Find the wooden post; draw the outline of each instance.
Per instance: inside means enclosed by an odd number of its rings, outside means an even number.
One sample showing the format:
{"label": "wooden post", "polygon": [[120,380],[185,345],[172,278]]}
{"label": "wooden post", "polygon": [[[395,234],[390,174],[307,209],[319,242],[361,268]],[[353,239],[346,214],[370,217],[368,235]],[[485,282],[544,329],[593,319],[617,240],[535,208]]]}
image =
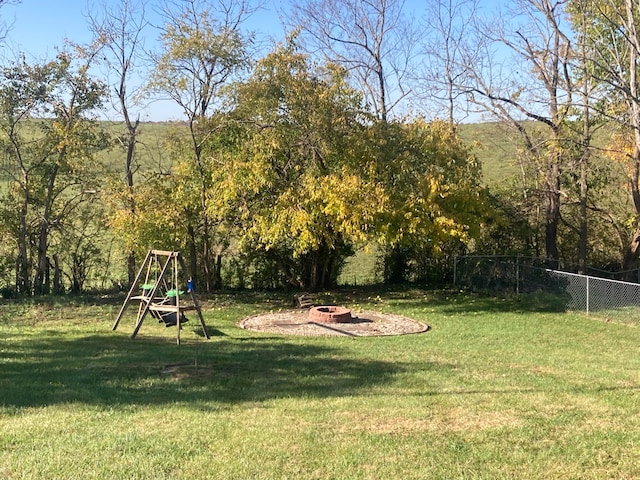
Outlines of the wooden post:
{"label": "wooden post", "polygon": [[[210,336],[207,330],[200,306],[193,289],[191,289],[190,294],[195,308],[198,315],[201,326],[204,334],[207,339],[210,339]],[[186,272],[186,266],[183,258],[179,255],[178,259],[183,270]]]}
{"label": "wooden post", "polygon": [[173,273],[174,285],[176,297],[175,296],[176,309],[176,313],[177,343],[179,346],[180,342],[181,320],[180,297],[178,278],[178,259],[179,253],[175,252],[172,257],[173,262]]}

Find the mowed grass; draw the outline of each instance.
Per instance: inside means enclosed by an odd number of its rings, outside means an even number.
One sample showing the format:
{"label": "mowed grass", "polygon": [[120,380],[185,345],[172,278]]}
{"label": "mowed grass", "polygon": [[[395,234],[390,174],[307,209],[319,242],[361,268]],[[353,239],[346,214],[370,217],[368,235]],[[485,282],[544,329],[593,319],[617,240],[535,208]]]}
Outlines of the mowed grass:
{"label": "mowed grass", "polygon": [[442,479],[463,478],[486,479],[591,479],[640,477],[640,332],[636,322],[623,323],[554,310],[551,305],[522,297],[515,300],[494,299],[458,292],[409,289],[383,290],[343,290],[326,296],[326,302],[405,315],[430,324],[431,331],[419,335],[373,338],[317,338],[256,334],[236,327],[241,318],[259,312],[289,308],[289,295],[265,294],[220,295],[204,301],[205,319],[213,334],[210,341],[199,336],[193,319],[184,327],[181,346],[175,345],[175,332],[146,319],[136,339],[130,340],[135,309],[131,308],[116,331],[110,330],[120,301],[64,301],[39,304],[5,303],[0,309],[0,479]]}

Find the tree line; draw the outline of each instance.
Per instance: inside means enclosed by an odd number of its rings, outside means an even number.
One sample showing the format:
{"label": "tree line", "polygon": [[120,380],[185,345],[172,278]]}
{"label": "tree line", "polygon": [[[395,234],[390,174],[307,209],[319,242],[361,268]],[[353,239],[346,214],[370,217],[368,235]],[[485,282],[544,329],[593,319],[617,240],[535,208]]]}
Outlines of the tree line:
{"label": "tree line", "polygon": [[[156,3],[121,0],[97,6],[85,16],[94,41],[84,45],[67,42],[53,59],[5,58],[0,73],[0,230],[3,239],[0,256],[0,286],[3,296],[57,293],[130,283],[135,276],[140,258],[151,248],[182,250],[188,260],[189,274],[202,292],[226,287],[282,287],[316,290],[334,286],[347,258],[375,244],[384,281],[447,280],[451,256],[465,252],[540,255],[553,267],[562,259],[574,261],[583,272],[589,263],[634,274],[640,252],[640,114],[637,77],[640,42],[636,30],[640,7],[631,0],[522,0],[506,3],[503,11],[487,10],[479,0],[433,0],[416,12],[401,0],[308,0],[291,3],[285,13],[288,35],[265,49],[257,33],[246,30],[246,22],[261,6],[249,0],[169,0]],[[512,161],[520,173],[511,184],[489,188],[483,183],[481,166],[469,145],[459,139],[460,122],[471,118],[497,120],[517,148]],[[156,98],[171,99],[183,113],[183,121],[166,127],[154,153],[157,162],[142,164],[141,132],[149,125],[139,119],[139,106]],[[151,31],[160,39],[151,49],[147,43]],[[108,111],[115,121],[98,121]]]}

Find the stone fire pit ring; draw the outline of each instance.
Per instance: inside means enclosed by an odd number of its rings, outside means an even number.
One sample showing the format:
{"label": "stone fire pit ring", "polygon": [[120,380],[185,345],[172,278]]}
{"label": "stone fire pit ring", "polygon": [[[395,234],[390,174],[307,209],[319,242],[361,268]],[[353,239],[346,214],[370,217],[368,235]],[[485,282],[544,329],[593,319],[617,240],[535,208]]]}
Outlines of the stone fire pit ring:
{"label": "stone fire pit ring", "polygon": [[316,307],[312,307],[309,311],[308,317],[310,322],[325,323],[346,323],[352,321],[352,317],[351,310],[347,308],[338,306],[318,306]]}

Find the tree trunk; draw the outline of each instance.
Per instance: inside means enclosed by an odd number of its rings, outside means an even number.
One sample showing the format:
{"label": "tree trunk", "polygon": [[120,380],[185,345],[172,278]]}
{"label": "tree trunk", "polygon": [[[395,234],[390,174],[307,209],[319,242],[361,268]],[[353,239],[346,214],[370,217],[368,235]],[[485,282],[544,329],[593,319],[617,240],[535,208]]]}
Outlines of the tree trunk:
{"label": "tree trunk", "polygon": [[40,231],[37,252],[37,259],[33,290],[35,295],[42,295],[50,293],[47,289],[46,284],[46,277],[49,265],[47,256],[49,227],[45,219],[40,223]]}
{"label": "tree trunk", "polygon": [[16,292],[23,295],[27,295],[31,294],[29,269],[28,252],[27,246],[28,242],[27,216],[28,212],[28,197],[25,191],[25,196],[20,213],[20,231],[18,241],[18,255],[16,261]]}
{"label": "tree trunk", "polygon": [[[129,209],[133,218],[135,218],[136,210],[135,201],[133,195],[133,188],[134,184],[132,168],[136,137],[136,129],[138,124],[137,120],[135,126],[129,126],[129,142],[127,151],[126,166],[126,179],[129,196]],[[127,254],[127,270],[128,286],[130,287],[133,283],[137,274],[135,250],[129,250]]]}
{"label": "tree trunk", "polygon": [[[629,110],[631,123],[634,133],[633,170],[630,179],[632,194],[636,215],[640,215],[640,192],[638,181],[640,174],[640,105],[638,101],[638,94],[639,90],[637,73],[638,63],[638,48],[640,44],[636,29],[634,10],[634,2],[626,0],[625,5],[627,17],[627,32],[628,40],[631,44],[629,59],[629,78],[630,106]],[[637,267],[640,244],[640,226],[636,226],[636,229],[632,235],[628,246],[623,256],[623,270],[627,279],[637,280]]]}
{"label": "tree trunk", "polygon": [[547,197],[545,238],[546,256],[547,266],[552,269],[557,269],[559,264],[558,260],[559,256],[557,246],[557,236],[559,204],[559,196],[549,194]]}
{"label": "tree trunk", "polygon": [[222,254],[217,254],[215,258],[214,283],[214,289],[221,289],[223,285],[221,273],[222,269]]}
{"label": "tree trunk", "polygon": [[136,264],[136,260],[135,251],[130,250],[127,255],[127,266],[128,286],[130,287],[133,283],[137,274]]}
{"label": "tree trunk", "polygon": [[[638,259],[640,243],[640,226],[637,226],[630,238],[630,242],[623,254],[623,269],[625,280],[630,281],[637,281],[638,276],[636,271],[638,267]],[[638,179],[640,175],[640,147],[638,146],[640,142],[636,138],[636,144],[634,150],[634,172],[631,176],[630,182],[636,215],[640,215],[640,190],[638,184]]]}
{"label": "tree trunk", "polygon": [[53,254],[54,267],[53,294],[59,294],[63,293],[62,278],[61,271],[59,263],[59,258],[57,254]]}
{"label": "tree trunk", "polygon": [[[588,244],[588,207],[589,185],[589,174],[591,154],[592,131],[591,126],[591,106],[592,78],[588,75],[584,75],[580,94],[582,101],[580,106],[583,124],[580,165],[580,178],[579,183],[580,189],[579,212],[579,244],[578,273],[585,274],[587,266]],[[581,27],[577,35],[576,50],[580,69],[585,72],[589,70],[590,52],[587,47],[588,29],[587,29],[589,13],[584,2],[579,2],[578,7],[581,12]]]}
{"label": "tree trunk", "polygon": [[51,290],[50,285],[51,285],[50,281],[51,265],[50,258],[47,256],[45,259],[46,261],[45,278],[43,287],[43,291],[47,294],[51,292]]}
{"label": "tree trunk", "polygon": [[36,273],[34,283],[34,293],[37,295],[50,293],[45,281],[46,275],[49,268],[49,262],[47,257],[51,220],[55,184],[59,166],[55,165],[49,177],[42,219],[40,222],[38,239],[37,254]]}
{"label": "tree trunk", "polygon": [[555,154],[552,161],[549,166],[547,174],[545,197],[546,208],[545,223],[545,238],[546,258],[548,267],[552,269],[557,269],[559,264],[559,257],[557,245],[557,234],[560,217],[560,163],[559,154]]}
{"label": "tree trunk", "polygon": [[582,155],[580,159],[580,172],[579,185],[580,189],[579,210],[579,240],[578,273],[585,274],[587,266],[588,244],[588,222],[589,168],[590,157],[591,152],[590,148],[591,137],[589,108],[587,104],[589,98],[584,94],[585,104],[583,109],[584,115],[583,137],[582,148]]}
{"label": "tree trunk", "polygon": [[209,235],[210,229],[208,216],[206,212],[206,197],[203,189],[202,200],[202,205],[203,211],[202,215],[203,225],[203,234],[202,245],[203,251],[202,262],[203,266],[205,290],[211,292],[213,288],[213,278],[212,271],[213,261],[211,253],[210,240]]}
{"label": "tree trunk", "polygon": [[310,262],[311,266],[309,274],[309,288],[311,292],[316,292],[319,290],[318,277],[318,254],[311,254],[311,260]]}
{"label": "tree trunk", "polygon": [[587,216],[588,212],[587,206],[588,194],[588,181],[587,177],[588,169],[588,152],[585,152],[586,159],[584,156],[581,162],[580,177],[580,185],[579,226],[579,244],[578,273],[582,274],[586,274],[587,260],[588,234],[588,220]]}
{"label": "tree trunk", "polygon": [[188,235],[187,247],[189,252],[189,260],[190,276],[195,287],[197,290],[199,287],[199,278],[197,268],[197,254],[195,232],[193,225],[189,224],[187,227]]}
{"label": "tree trunk", "polygon": [[623,255],[623,265],[622,265],[625,281],[637,282],[638,278],[638,273],[637,269],[638,265],[638,259],[640,252],[640,226],[638,226],[631,237],[631,240]]}
{"label": "tree trunk", "polygon": [[[139,118],[133,124],[129,118],[127,107],[124,99],[121,95],[121,107],[123,110],[128,131],[128,140],[126,160],[126,180],[129,197],[129,209],[133,218],[135,218],[136,210],[135,200],[133,194],[134,181],[133,174],[133,162],[134,158],[137,134],[137,130],[139,123]],[[127,255],[127,266],[128,284],[130,287],[133,283],[137,274],[135,252],[134,250],[130,250]]]}
{"label": "tree trunk", "polygon": [[405,281],[406,269],[406,262],[400,245],[396,244],[392,248],[387,254],[385,260],[385,280],[392,284],[397,284]]}

